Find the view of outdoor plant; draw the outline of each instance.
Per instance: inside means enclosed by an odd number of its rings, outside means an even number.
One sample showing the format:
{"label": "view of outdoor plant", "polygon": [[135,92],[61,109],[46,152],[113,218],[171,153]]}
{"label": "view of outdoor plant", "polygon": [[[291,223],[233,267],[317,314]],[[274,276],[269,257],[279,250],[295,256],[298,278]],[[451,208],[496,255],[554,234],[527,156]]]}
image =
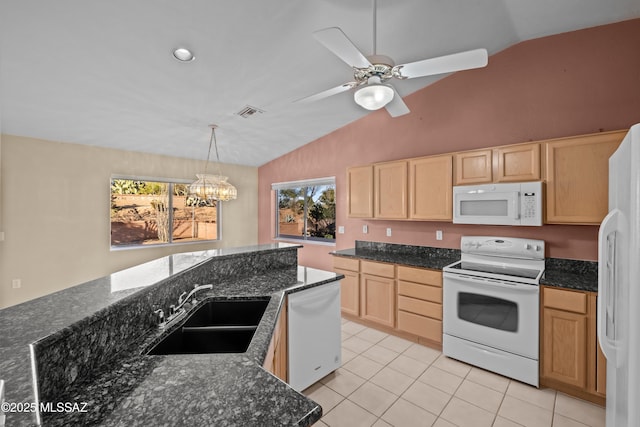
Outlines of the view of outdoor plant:
{"label": "view of outdoor plant", "polygon": [[139,245],[206,240],[213,240],[217,238],[217,210],[215,202],[209,202],[187,195],[187,184],[144,181],[128,179],[112,179],[111,184],[111,207],[110,211],[111,229],[111,246]]}
{"label": "view of outdoor plant", "polygon": [[335,185],[317,185],[319,186],[297,187],[278,190],[277,194],[279,217],[278,237],[282,237],[334,242],[335,238]]}

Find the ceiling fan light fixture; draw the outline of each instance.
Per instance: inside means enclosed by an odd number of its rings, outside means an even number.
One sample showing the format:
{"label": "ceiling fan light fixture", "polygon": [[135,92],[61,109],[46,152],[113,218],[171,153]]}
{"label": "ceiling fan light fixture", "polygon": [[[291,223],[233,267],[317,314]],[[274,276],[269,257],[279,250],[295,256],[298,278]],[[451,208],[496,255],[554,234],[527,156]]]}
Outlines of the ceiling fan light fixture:
{"label": "ceiling fan light fixture", "polygon": [[383,108],[393,99],[395,92],[390,86],[379,83],[370,83],[363,86],[356,90],[354,94],[354,99],[357,104],[368,110],[377,110]]}

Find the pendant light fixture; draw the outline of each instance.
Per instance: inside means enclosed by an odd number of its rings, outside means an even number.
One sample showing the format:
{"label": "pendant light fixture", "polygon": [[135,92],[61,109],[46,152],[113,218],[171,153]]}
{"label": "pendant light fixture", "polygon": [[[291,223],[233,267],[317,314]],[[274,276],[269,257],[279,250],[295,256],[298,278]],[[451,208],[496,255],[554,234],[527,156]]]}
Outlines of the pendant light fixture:
{"label": "pendant light fixture", "polygon": [[[189,186],[189,194],[207,201],[224,201],[235,200],[237,197],[237,190],[232,184],[228,183],[228,177],[221,175],[220,168],[220,162],[215,131],[218,125],[210,125],[211,131],[207,160],[203,174],[196,174],[198,179]],[[218,175],[207,174],[207,168],[210,158],[212,145],[215,149],[217,166],[218,170]]]}

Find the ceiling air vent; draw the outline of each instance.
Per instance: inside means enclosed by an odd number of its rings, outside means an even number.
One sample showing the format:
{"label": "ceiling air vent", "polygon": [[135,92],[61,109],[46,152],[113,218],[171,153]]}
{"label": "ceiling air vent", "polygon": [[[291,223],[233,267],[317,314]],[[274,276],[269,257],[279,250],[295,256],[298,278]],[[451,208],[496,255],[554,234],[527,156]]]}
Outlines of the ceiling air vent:
{"label": "ceiling air vent", "polygon": [[258,108],[251,106],[247,105],[241,110],[237,113],[236,114],[244,118],[248,118],[256,114],[260,114],[264,113],[264,111]]}

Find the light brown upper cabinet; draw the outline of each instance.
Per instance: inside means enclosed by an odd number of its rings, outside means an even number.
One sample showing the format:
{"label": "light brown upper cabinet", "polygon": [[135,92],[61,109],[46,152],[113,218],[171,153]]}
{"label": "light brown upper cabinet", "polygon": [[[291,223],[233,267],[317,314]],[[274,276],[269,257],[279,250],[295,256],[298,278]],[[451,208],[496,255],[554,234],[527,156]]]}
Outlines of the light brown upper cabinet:
{"label": "light brown upper cabinet", "polygon": [[493,179],[492,174],[492,149],[478,150],[461,152],[455,154],[455,176],[454,185],[463,185],[491,183]]}
{"label": "light brown upper cabinet", "polygon": [[511,182],[534,181],[539,181],[541,177],[540,154],[540,143],[532,143],[530,144],[520,144],[493,149],[493,172],[494,182]]}
{"label": "light brown upper cabinet", "polygon": [[408,163],[409,173],[409,219],[448,221],[452,219],[452,175],[453,155],[442,155],[410,159]]}
{"label": "light brown upper cabinet", "polygon": [[454,185],[462,185],[483,184],[495,182],[511,182],[536,181],[541,179],[540,143],[526,143],[499,147],[492,149],[468,151],[455,154],[455,180]]}
{"label": "light brown upper cabinet", "polygon": [[383,219],[407,219],[407,199],[408,190],[407,179],[407,160],[373,164],[374,177],[374,218]]}
{"label": "light brown upper cabinet", "polygon": [[608,210],[608,159],[619,146],[627,131],[614,131],[560,139],[550,140],[543,143],[544,150],[545,166],[544,178],[546,182],[546,223],[600,224]]}
{"label": "light brown upper cabinet", "polygon": [[351,218],[373,218],[373,166],[371,165],[361,166],[347,168],[347,203],[348,209],[347,216]]}

